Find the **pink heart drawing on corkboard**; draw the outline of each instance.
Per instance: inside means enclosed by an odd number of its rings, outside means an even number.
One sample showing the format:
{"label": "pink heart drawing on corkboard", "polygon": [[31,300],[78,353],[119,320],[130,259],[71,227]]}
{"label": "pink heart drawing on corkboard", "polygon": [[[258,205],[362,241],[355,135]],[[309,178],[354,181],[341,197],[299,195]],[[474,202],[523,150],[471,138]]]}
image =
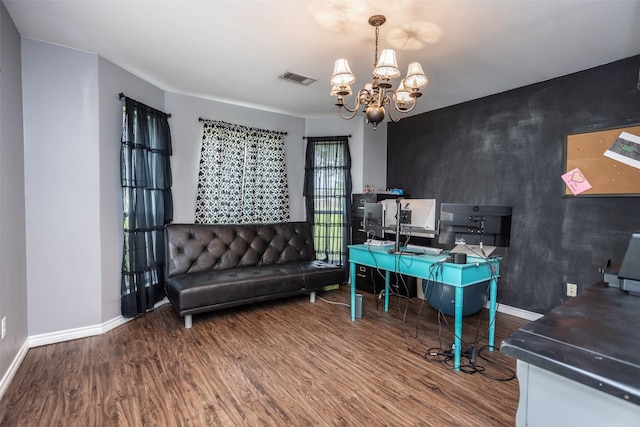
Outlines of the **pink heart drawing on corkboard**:
{"label": "pink heart drawing on corkboard", "polygon": [[576,170],[576,171],[573,172],[571,176],[571,181],[581,183],[585,181],[585,177],[584,176],[581,172]]}

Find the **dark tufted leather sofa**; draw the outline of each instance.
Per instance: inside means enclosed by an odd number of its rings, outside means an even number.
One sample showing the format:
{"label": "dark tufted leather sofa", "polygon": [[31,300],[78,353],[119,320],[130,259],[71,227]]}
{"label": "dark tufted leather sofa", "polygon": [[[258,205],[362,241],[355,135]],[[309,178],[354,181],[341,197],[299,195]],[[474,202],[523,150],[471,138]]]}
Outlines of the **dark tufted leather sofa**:
{"label": "dark tufted leather sofa", "polygon": [[341,283],[345,280],[343,267],[316,260],[311,225],[306,222],[287,222],[289,223],[232,225],[222,224],[170,224],[165,226],[166,240],[166,267],[165,284],[167,297],[179,315],[185,317],[185,328],[191,328],[193,314],[261,301],[306,293],[310,294],[311,302],[315,302],[315,293],[327,285]]}

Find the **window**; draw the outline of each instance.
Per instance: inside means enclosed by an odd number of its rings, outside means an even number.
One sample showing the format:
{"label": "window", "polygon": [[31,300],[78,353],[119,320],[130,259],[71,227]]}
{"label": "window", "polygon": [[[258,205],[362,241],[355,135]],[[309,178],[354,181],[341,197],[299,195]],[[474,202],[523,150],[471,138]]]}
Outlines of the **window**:
{"label": "window", "polygon": [[305,167],[305,184],[304,191],[307,219],[313,226],[314,242],[317,259],[326,259],[330,263],[344,266],[346,274],[347,262],[347,250],[348,238],[351,225],[351,177],[350,173],[351,163],[347,136],[343,136],[337,137],[307,137],[307,145]]}
{"label": "window", "polygon": [[284,133],[253,128],[217,121],[203,120],[204,124],[195,216],[195,223],[276,223],[289,221],[289,197],[286,172]]}

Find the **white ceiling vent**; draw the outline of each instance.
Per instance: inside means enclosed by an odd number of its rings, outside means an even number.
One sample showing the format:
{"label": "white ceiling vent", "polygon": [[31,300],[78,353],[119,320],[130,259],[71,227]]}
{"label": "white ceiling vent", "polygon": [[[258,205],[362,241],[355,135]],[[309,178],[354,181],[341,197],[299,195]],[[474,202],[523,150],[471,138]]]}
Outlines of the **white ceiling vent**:
{"label": "white ceiling vent", "polygon": [[307,76],[299,74],[293,73],[288,71],[279,76],[280,80],[281,79],[306,86],[311,84],[317,80]]}

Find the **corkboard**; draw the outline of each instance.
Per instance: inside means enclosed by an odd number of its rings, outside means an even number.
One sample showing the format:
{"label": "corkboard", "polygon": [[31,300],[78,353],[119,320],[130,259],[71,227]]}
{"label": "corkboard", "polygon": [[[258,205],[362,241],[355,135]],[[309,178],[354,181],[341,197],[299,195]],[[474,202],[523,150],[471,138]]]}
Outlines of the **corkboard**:
{"label": "corkboard", "polygon": [[[578,168],[582,174],[588,181],[592,188],[577,195],[577,197],[584,196],[640,196],[640,169],[634,167],[619,161],[614,160],[604,155],[605,151],[610,148],[619,135],[624,132],[640,137],[640,125],[628,127],[623,127],[584,133],[569,134],[566,139],[565,154],[565,173]],[[564,195],[574,197],[573,193],[563,181]]]}

